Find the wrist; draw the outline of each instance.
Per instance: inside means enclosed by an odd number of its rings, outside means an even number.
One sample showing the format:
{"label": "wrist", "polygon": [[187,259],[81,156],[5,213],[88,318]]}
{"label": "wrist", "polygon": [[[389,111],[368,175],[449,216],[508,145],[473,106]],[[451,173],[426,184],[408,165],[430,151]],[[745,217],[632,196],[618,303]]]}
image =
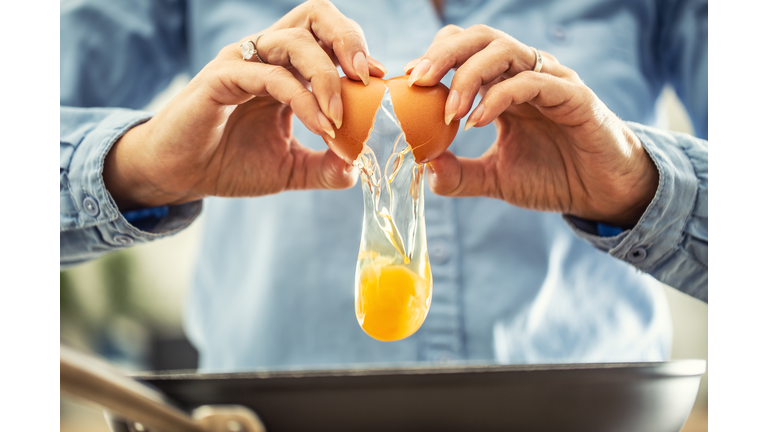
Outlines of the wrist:
{"label": "wrist", "polygon": [[627,229],[634,227],[643,215],[655,196],[659,182],[659,172],[655,164],[637,136],[625,125],[622,132],[628,143],[631,155],[630,162],[631,169],[625,189],[622,193],[623,197],[616,213],[599,222]]}
{"label": "wrist", "polygon": [[178,197],[163,191],[157,185],[162,184],[162,180],[155,178],[155,174],[159,171],[152,168],[151,153],[152,146],[148,138],[152,136],[151,125],[147,122],[132,128],[115,142],[107,154],[104,162],[103,177],[106,188],[116,203],[120,211],[124,211],[179,203],[184,201]]}

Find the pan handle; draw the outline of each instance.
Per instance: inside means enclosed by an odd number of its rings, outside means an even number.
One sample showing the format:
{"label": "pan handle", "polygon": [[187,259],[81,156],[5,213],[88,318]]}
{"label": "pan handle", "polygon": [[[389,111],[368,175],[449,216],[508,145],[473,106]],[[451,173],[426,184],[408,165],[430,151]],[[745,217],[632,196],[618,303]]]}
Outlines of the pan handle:
{"label": "pan handle", "polygon": [[108,411],[141,424],[150,430],[171,432],[212,432],[238,430],[245,432],[262,432],[266,430],[254,413],[245,407],[237,406],[203,406],[195,410],[192,416],[169,404],[161,394],[129,378],[119,369],[97,358],[81,353],[62,345],[60,349],[60,388],[62,392],[100,406]]}

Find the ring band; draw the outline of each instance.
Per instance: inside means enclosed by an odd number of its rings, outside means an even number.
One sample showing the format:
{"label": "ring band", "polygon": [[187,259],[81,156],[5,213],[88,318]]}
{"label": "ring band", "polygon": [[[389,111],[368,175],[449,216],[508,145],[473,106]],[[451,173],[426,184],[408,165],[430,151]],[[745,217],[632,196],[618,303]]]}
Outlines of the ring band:
{"label": "ring band", "polygon": [[533,72],[540,72],[542,68],[543,64],[543,58],[539,50],[533,47],[530,47],[535,51],[536,59],[536,63]]}
{"label": "ring band", "polygon": [[255,56],[257,60],[261,63],[267,64],[258,54],[257,45],[259,38],[265,34],[261,33],[252,41],[247,41],[239,45],[241,49],[242,58],[247,61]]}

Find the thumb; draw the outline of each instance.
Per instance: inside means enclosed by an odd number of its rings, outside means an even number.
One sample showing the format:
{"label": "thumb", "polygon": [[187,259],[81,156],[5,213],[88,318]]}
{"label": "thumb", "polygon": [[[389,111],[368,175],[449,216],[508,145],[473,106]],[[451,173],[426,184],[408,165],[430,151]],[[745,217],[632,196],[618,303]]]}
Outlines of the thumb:
{"label": "thumb", "polygon": [[348,164],[330,150],[318,151],[311,150],[294,142],[292,149],[295,159],[293,171],[287,189],[346,189],[355,185],[359,176],[358,170],[353,166]]}
{"label": "thumb", "polygon": [[437,158],[427,163],[427,179],[430,189],[436,194],[446,196],[464,197],[477,196],[496,196],[489,193],[494,190],[495,177],[483,161],[484,158],[474,159],[455,156],[451,151],[446,151]]}

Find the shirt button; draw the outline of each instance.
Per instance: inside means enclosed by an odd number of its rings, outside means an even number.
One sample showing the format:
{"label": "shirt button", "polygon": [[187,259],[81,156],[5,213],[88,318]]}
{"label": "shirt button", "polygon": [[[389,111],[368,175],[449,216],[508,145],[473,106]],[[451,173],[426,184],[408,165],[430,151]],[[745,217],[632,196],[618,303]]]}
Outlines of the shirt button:
{"label": "shirt button", "polygon": [[636,263],[644,260],[647,256],[647,252],[645,248],[640,247],[636,247],[631,249],[627,255],[627,261],[632,263]]}
{"label": "shirt button", "polygon": [[132,237],[125,235],[115,235],[113,238],[114,242],[115,242],[123,246],[128,246],[132,244],[133,244],[134,240]]}
{"label": "shirt button", "polygon": [[556,43],[566,45],[571,42],[571,38],[569,33],[564,27],[560,26],[554,26],[550,31],[548,35],[550,40]]}
{"label": "shirt button", "polygon": [[437,264],[443,264],[447,262],[450,258],[450,252],[448,246],[445,242],[435,242],[429,251],[430,259],[433,262]]}
{"label": "shirt button", "polygon": [[88,196],[83,201],[83,206],[86,212],[89,216],[96,217],[100,212],[98,204],[96,200],[92,197]]}

